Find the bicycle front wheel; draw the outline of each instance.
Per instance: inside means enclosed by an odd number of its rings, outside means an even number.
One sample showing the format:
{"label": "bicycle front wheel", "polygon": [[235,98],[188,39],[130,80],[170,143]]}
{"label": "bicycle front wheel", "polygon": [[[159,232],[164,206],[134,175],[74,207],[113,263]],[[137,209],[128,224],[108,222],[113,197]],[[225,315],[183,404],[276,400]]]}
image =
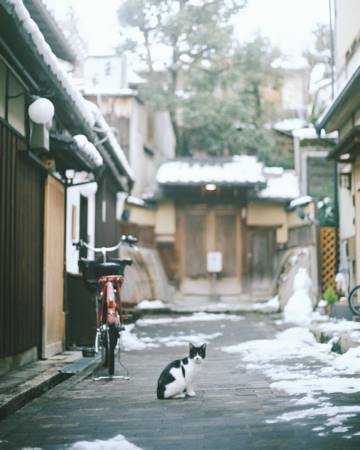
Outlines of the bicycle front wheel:
{"label": "bicycle front wheel", "polygon": [[101,338],[101,359],[103,367],[107,367],[108,366],[109,356],[109,340],[108,331],[102,331]]}
{"label": "bicycle front wheel", "polygon": [[360,285],[358,285],[353,288],[350,292],[348,297],[348,301],[351,312],[352,311],[354,315],[356,315],[360,316]]}
{"label": "bicycle front wheel", "polygon": [[110,325],[108,331],[108,361],[109,375],[114,375],[115,363],[115,350],[119,334],[118,328],[114,325]]}

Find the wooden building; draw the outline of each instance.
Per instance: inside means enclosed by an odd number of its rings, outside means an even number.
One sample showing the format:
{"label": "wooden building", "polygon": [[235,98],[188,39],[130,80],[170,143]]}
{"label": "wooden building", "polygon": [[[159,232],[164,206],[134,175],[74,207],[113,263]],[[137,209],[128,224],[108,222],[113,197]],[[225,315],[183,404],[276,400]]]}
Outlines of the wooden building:
{"label": "wooden building", "polygon": [[277,270],[276,251],[287,244],[288,233],[286,207],[290,201],[299,195],[298,181],[293,172],[277,167],[267,168],[254,157],[243,155],[230,158],[189,159],[179,159],[166,162],[160,166],[157,177],[161,192],[159,211],[166,206],[168,219],[159,226],[156,237],[159,248],[172,279],[177,282],[180,292],[185,296],[207,296],[213,294],[225,299],[260,298],[270,295],[274,289],[274,278]]}
{"label": "wooden building", "polygon": [[[65,291],[66,190],[73,179],[68,177],[68,170],[86,174],[87,180],[94,182],[104,173],[116,180],[118,190],[129,189],[132,183],[132,175],[125,159],[114,142],[114,137],[103,128],[99,132],[94,129],[96,121],[90,107],[60,68],[59,58],[67,58],[66,46],[51,18],[43,8],[41,2],[17,2],[6,0],[0,4],[1,25],[0,30],[0,334],[0,373],[40,357],[46,358],[64,349],[66,312]],[[39,97],[43,100],[49,98],[55,111],[55,117],[42,122],[32,116],[28,107]],[[83,145],[73,136],[83,135]]]}

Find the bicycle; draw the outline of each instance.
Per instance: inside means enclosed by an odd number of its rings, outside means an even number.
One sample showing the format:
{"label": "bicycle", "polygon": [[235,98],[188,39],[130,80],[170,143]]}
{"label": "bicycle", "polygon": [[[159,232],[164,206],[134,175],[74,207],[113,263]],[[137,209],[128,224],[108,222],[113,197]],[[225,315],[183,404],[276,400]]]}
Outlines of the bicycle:
{"label": "bicycle", "polygon": [[109,376],[113,378],[115,367],[115,352],[120,334],[125,328],[125,313],[121,291],[124,279],[125,267],[132,265],[132,258],[117,258],[107,257],[107,253],[113,252],[119,249],[121,245],[125,243],[131,246],[135,245],[139,240],[132,235],[122,235],[118,244],[112,247],[102,247],[98,248],[90,246],[89,244],[82,240],[74,244],[77,249],[84,247],[93,252],[103,254],[101,259],[90,260],[86,258],[79,258],[79,267],[82,272],[85,283],[91,291],[96,293],[96,305],[97,327],[94,349],[95,353],[101,352],[101,357],[103,366],[108,368]]}
{"label": "bicycle", "polygon": [[359,316],[360,316],[360,285],[356,285],[350,292],[348,296],[348,301],[349,307],[353,314]]}

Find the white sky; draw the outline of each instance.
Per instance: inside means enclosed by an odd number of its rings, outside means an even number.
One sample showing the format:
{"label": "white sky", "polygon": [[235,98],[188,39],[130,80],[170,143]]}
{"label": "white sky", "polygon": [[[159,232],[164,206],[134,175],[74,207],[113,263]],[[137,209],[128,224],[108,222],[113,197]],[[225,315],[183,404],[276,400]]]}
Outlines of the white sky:
{"label": "white sky", "polygon": [[[259,31],[265,36],[269,37],[272,43],[280,47],[283,52],[297,59],[305,48],[311,45],[312,39],[311,33],[317,23],[328,23],[328,0],[248,0],[248,5],[241,13],[236,23],[236,31],[240,40],[248,40],[255,32]],[[88,46],[90,54],[111,54],[118,42],[120,29],[116,12],[121,0],[44,0],[49,8],[53,11],[55,16],[60,18],[65,15],[68,8],[72,6],[79,18],[79,29]]]}

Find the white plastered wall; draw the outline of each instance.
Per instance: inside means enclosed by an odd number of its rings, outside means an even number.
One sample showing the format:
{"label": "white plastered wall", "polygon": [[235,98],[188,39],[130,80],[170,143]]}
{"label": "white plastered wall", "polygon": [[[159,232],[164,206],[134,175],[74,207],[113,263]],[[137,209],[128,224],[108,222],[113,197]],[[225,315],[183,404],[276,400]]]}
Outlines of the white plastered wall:
{"label": "white plastered wall", "polygon": [[[85,196],[88,200],[88,215],[87,219],[88,225],[88,230],[89,244],[93,246],[95,245],[95,197],[97,189],[97,182],[93,182],[78,186],[74,186],[67,188],[66,222],[66,271],[69,273],[79,273],[78,265],[79,251],[72,245],[79,240],[80,226],[80,195]],[[91,252],[88,252],[88,257],[92,258]]]}

